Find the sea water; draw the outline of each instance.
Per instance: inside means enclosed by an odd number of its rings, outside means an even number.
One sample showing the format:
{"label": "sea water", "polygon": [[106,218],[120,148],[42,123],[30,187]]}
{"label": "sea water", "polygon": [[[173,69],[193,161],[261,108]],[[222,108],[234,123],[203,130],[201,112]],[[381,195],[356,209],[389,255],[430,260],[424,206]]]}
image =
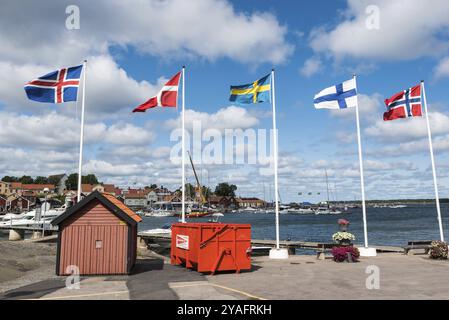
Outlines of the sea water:
{"label": "sea water", "polygon": [[[439,232],[437,214],[435,205],[409,205],[404,208],[379,208],[367,207],[368,242],[373,245],[403,246],[412,240],[439,240]],[[322,215],[306,214],[300,215],[280,214],[280,239],[293,241],[332,242],[332,235],[338,231],[337,219],[343,218],[351,222],[347,230],[355,235],[357,244],[364,244],[362,209],[349,209],[348,213],[344,213],[337,215]],[[251,235],[253,239],[275,239],[275,214],[250,213],[226,213],[219,221],[225,223],[251,223]],[[143,217],[143,221],[139,225],[139,230],[159,228],[167,224],[178,222],[178,217]],[[446,232],[445,237],[449,240],[449,204],[442,204],[441,209],[443,220],[443,228]],[[211,217],[191,219],[188,222],[207,222]]]}

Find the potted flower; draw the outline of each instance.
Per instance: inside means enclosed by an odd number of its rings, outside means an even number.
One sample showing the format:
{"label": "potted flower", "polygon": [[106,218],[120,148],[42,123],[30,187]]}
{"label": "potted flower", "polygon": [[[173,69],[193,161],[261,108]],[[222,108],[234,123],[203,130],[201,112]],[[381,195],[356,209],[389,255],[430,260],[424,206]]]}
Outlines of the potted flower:
{"label": "potted flower", "polygon": [[350,224],[348,220],[344,219],[339,219],[338,222],[339,227],[340,231],[345,232],[347,231],[347,228],[349,224]]}
{"label": "potted flower", "polygon": [[340,232],[334,233],[332,237],[333,241],[341,245],[349,246],[351,243],[351,242],[355,240],[355,236],[353,234],[346,231],[338,231]]}
{"label": "potted flower", "polygon": [[332,248],[332,253],[334,261],[339,262],[345,262],[343,261],[352,262],[357,262],[360,255],[359,251],[356,247],[348,246],[346,247],[336,247]]}
{"label": "potted flower", "polygon": [[448,259],[448,245],[446,242],[440,241],[432,241],[431,244],[430,254],[430,258],[435,259],[439,259],[443,260],[444,259]]}

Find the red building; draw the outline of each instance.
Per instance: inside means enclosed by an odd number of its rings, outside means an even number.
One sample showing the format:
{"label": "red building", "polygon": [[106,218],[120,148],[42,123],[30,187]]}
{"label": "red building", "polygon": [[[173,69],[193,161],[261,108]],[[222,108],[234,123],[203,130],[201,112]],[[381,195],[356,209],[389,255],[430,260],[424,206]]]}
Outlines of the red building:
{"label": "red building", "polygon": [[52,224],[59,226],[56,271],[57,276],[71,274],[70,266],[77,266],[81,275],[98,275],[129,274],[136,261],[137,239],[137,225],[142,219],[135,213],[112,195],[94,191],[53,221]]}

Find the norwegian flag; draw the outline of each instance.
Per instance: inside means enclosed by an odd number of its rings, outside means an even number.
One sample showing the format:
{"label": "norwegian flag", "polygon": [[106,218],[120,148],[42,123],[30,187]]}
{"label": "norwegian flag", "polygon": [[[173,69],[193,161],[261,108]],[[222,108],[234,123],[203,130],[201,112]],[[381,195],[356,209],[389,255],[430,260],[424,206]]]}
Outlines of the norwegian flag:
{"label": "norwegian flag", "polygon": [[157,95],[153,97],[133,110],[133,112],[144,112],[148,109],[160,106],[161,107],[177,107],[177,100],[180,77],[182,72],[179,72],[169,80],[160,91]]}
{"label": "norwegian flag", "polygon": [[388,121],[397,119],[402,118],[414,117],[418,117],[422,116],[422,107],[421,88],[421,84],[413,87],[396,94],[390,98],[385,100],[385,102],[388,111],[383,114],[384,121]]}

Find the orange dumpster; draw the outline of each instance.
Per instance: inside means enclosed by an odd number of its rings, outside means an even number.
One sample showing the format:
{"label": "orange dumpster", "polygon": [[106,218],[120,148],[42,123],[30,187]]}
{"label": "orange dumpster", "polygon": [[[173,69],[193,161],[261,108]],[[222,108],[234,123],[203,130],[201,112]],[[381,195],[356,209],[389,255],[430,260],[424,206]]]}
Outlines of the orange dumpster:
{"label": "orange dumpster", "polygon": [[185,267],[195,269],[199,272],[204,273],[214,273],[218,271],[234,271],[238,272],[251,269],[251,226],[247,224],[207,223],[177,223],[172,225],[171,258],[171,264],[176,265],[185,265]]}

